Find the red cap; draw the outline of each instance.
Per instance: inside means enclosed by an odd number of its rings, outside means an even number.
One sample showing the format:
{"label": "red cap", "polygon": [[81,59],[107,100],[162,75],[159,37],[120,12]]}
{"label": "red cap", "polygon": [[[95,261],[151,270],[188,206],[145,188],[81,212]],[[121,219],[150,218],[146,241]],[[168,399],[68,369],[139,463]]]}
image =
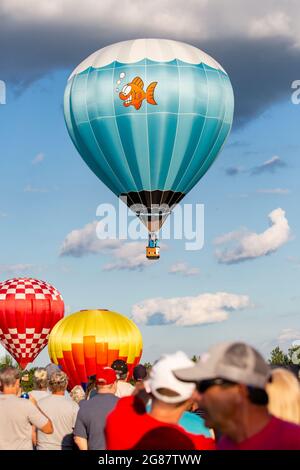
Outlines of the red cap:
{"label": "red cap", "polygon": [[97,370],[96,379],[98,383],[105,385],[110,385],[114,383],[117,379],[116,372],[110,367],[102,367]]}

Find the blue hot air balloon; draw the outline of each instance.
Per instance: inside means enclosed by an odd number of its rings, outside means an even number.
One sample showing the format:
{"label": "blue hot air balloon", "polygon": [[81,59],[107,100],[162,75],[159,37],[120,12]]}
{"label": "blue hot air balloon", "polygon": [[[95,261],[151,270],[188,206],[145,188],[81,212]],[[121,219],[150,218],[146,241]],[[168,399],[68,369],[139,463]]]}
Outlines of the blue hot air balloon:
{"label": "blue hot air balloon", "polygon": [[227,73],[214,59],[196,47],[176,41],[163,39],[139,39],[113,44],[93,53],[76,68],[69,78],[65,92],[64,109],[67,128],[75,146],[86,163],[102,182],[131,207],[151,233],[146,253],[151,260],[159,257],[159,248],[156,238],[151,235],[159,230],[171,210],[200,180],[215,160],[231,128],[234,108],[233,90]]}

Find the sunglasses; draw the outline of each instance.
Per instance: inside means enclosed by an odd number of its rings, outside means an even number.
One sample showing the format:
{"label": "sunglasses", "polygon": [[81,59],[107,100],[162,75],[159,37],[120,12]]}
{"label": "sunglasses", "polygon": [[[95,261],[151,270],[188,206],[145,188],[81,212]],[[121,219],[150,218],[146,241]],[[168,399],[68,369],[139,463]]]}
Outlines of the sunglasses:
{"label": "sunglasses", "polygon": [[203,380],[201,381],[196,384],[196,388],[198,392],[202,394],[206,392],[210,387],[217,385],[225,388],[236,385],[236,382],[225,379],[219,378],[213,378],[215,379]]}

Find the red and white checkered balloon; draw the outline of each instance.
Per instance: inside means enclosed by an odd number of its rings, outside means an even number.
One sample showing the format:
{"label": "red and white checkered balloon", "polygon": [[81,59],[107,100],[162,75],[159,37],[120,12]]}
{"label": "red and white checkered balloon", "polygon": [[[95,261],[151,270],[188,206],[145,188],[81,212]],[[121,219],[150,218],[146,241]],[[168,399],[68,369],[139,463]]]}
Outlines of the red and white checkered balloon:
{"label": "red and white checkered balloon", "polygon": [[8,352],[12,355],[22,368],[26,367],[28,363],[33,362],[42,349],[47,345],[49,334],[53,327],[64,316],[64,303],[61,295],[55,288],[46,282],[30,278],[23,278],[19,279],[15,278],[0,283],[0,342]]}

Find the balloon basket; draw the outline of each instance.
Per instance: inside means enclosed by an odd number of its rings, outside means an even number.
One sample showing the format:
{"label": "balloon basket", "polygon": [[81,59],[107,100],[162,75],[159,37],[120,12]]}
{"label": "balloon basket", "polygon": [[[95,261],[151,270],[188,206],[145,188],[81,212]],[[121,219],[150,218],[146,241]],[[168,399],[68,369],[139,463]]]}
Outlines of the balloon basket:
{"label": "balloon basket", "polygon": [[151,247],[147,246],[146,249],[146,255],[147,259],[151,260],[155,260],[160,258],[160,248],[158,247]]}

